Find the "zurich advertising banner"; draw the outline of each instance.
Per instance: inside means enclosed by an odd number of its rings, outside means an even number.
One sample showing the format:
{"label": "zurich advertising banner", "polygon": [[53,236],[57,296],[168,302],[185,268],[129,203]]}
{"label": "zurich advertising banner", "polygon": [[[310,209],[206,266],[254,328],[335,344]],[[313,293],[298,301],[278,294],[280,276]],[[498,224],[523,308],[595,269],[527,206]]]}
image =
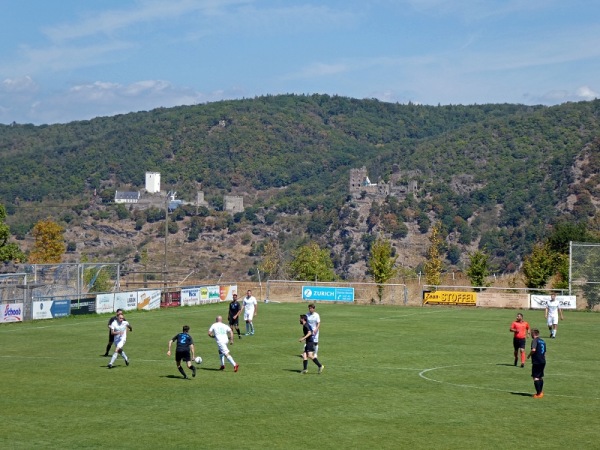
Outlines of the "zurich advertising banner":
{"label": "zurich advertising banner", "polygon": [[302,299],[310,301],[329,301],[352,302],[354,301],[354,288],[344,287],[333,287],[311,286],[302,286]]}

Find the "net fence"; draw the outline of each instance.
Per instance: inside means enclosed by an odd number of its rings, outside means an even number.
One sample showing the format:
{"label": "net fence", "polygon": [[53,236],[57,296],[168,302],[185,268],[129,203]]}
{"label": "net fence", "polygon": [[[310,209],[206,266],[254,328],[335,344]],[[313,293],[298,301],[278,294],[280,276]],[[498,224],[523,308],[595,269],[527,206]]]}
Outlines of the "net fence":
{"label": "net fence", "polygon": [[569,256],[569,294],[577,296],[586,302],[589,309],[600,303],[600,244],[571,242]]}
{"label": "net fence", "polygon": [[23,287],[26,281],[26,273],[12,273],[10,274],[0,274],[0,303],[10,303],[24,300],[24,292]]}
{"label": "net fence", "polygon": [[23,264],[17,266],[18,271],[25,275],[25,283],[31,287],[35,287],[34,297],[39,298],[59,297],[78,298],[89,293],[112,292],[118,291],[120,282],[120,265],[116,263],[67,263],[63,264]]}

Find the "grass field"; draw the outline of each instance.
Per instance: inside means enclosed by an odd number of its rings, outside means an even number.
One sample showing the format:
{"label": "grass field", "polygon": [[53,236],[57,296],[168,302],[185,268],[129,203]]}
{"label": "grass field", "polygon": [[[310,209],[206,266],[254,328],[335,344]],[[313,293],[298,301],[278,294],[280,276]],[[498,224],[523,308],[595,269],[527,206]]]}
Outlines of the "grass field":
{"label": "grass field", "polygon": [[[230,364],[221,372],[215,343],[205,333],[217,314],[227,315],[225,304],[125,314],[133,327],[125,348],[132,362],[128,368],[119,357],[115,369],[107,370],[108,358],[101,357],[106,344],[108,316],[78,317],[0,326],[0,448],[287,448],[456,448],[600,448],[600,385],[596,382],[600,369],[597,344],[600,315],[593,313],[566,311],[556,339],[548,339],[542,311],[524,311],[526,321],[540,328],[548,346],[544,399],[534,399],[529,360],[525,368],[513,367],[512,334],[508,331],[517,311],[468,308],[426,308],[317,304],[322,321],[319,358],[326,368],[320,376],[311,362],[307,376],[302,374],[299,314],[306,312],[306,304],[268,304],[259,304],[255,335],[238,340],[229,348],[241,368],[235,374]],[[190,325],[198,353],[205,359],[195,379],[182,380],[172,358],[166,357],[167,343],[186,324]]]}

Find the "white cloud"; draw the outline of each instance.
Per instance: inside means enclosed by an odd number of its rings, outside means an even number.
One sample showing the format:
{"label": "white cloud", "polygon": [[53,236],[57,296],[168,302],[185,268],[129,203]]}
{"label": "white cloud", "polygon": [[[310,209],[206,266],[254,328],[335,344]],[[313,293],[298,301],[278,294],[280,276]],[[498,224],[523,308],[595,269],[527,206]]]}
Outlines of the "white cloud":
{"label": "white cloud", "polygon": [[580,99],[585,100],[593,100],[598,98],[599,96],[598,92],[594,91],[593,89],[588,86],[581,86],[576,90],[576,94]]}
{"label": "white cloud", "polygon": [[1,86],[3,91],[9,93],[33,93],[37,91],[38,87],[37,85],[30,76],[24,76],[20,77],[12,78],[7,78],[2,81]]}
{"label": "white cloud", "polygon": [[109,10],[96,14],[91,14],[77,22],[64,24],[52,27],[47,27],[44,32],[52,42],[62,42],[79,39],[100,34],[111,36],[118,32],[142,23],[161,22],[200,11],[208,15],[215,14],[216,10],[232,5],[247,4],[248,0],[183,0],[166,2],[157,0],[150,1],[138,1],[134,8]]}
{"label": "white cloud", "polygon": [[184,105],[190,105],[220,100],[226,98],[238,98],[245,93],[236,90],[228,91],[223,90],[207,93],[202,93],[190,88],[178,87],[164,80],[143,80],[125,85],[118,83],[99,81],[75,85],[63,92],[57,92],[44,98],[30,98],[25,101],[15,101],[16,97],[4,96],[5,103],[0,96],[0,123],[9,123],[15,121],[19,123],[33,123],[38,124],[65,123],[75,120],[85,120],[101,116],[111,116],[133,112],[150,110],[160,107],[170,107]]}

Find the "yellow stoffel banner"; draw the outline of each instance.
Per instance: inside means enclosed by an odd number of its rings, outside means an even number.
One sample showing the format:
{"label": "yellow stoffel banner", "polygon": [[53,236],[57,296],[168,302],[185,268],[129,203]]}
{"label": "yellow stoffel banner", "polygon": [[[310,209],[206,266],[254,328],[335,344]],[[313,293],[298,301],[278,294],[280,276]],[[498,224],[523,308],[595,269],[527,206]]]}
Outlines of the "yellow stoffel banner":
{"label": "yellow stoffel banner", "polygon": [[434,304],[457,305],[476,306],[476,292],[444,291],[437,291],[435,292],[424,292],[423,299],[423,304]]}

